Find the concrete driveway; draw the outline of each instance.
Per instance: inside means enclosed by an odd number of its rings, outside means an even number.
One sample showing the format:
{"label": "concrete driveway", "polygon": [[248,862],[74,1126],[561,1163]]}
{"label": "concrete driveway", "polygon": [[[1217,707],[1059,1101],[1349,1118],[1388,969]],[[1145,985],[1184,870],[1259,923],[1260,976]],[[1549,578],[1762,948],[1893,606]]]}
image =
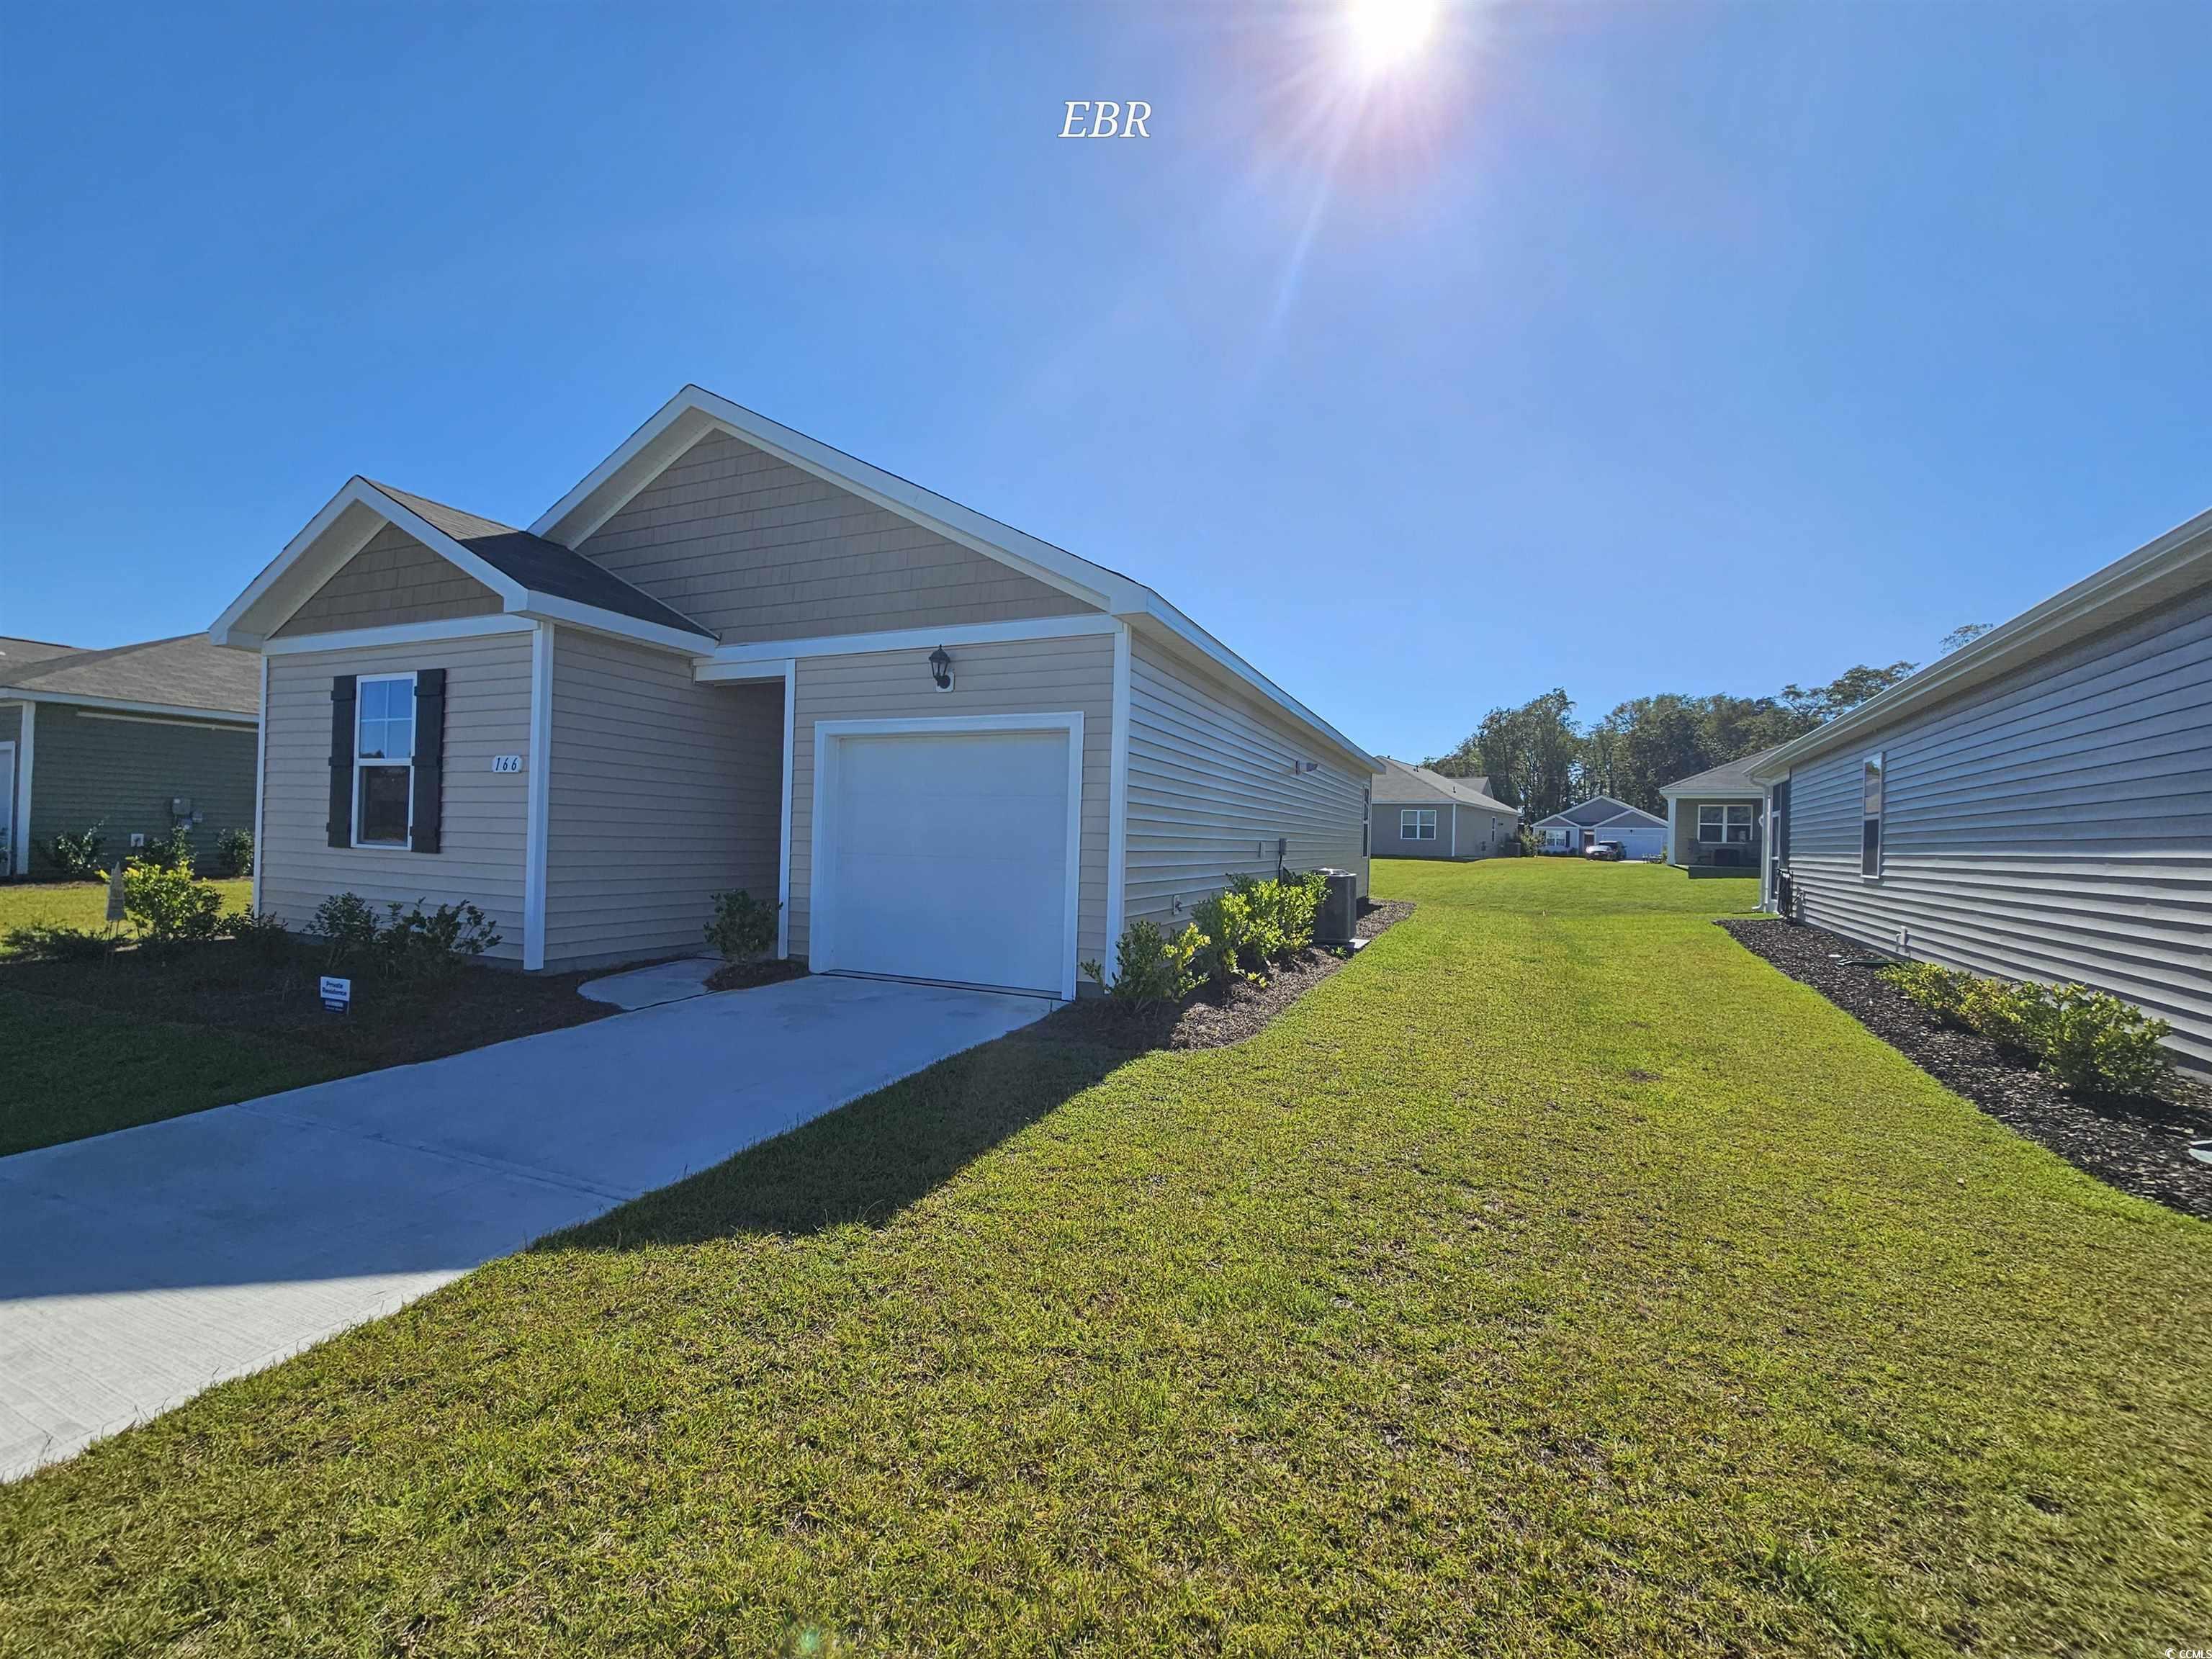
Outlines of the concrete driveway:
{"label": "concrete driveway", "polygon": [[14,1479],[226,1379],[259,1369],[352,1325],[389,1313],[483,1262],[700,1170],[943,1058],[1041,1018],[1051,1005],[1033,998],[886,981],[818,977],[667,1005],[428,1062],[324,1084],[0,1160],[0,1480]]}

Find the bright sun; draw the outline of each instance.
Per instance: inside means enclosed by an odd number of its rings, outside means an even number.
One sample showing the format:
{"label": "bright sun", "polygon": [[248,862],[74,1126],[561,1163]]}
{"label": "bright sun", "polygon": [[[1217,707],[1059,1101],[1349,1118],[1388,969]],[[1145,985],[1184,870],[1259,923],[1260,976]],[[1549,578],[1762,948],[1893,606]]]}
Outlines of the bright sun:
{"label": "bright sun", "polygon": [[1362,73],[1371,77],[1399,66],[1417,53],[1434,31],[1440,0],[1347,0],[1347,21],[1355,56]]}

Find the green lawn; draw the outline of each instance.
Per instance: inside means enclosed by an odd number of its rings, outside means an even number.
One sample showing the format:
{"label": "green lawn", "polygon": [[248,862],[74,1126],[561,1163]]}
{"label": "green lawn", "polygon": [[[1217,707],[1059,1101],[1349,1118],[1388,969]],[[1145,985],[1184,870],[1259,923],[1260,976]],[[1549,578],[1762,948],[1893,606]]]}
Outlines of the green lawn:
{"label": "green lawn", "polygon": [[[94,929],[105,927],[107,886],[99,882],[73,883],[29,882],[0,884],[0,958],[9,955],[4,936],[15,927],[33,925],[62,926]],[[248,878],[210,882],[222,896],[225,910],[251,908],[252,881]]]}
{"label": "green lawn", "polygon": [[21,1654],[1473,1653],[1728,1654],[2150,1653],[2212,1636],[2212,1229],[2106,1189],[1985,1118],[1708,924],[1748,890],[1651,866],[1516,860],[1466,866],[1377,864],[1376,890],[1421,908],[1261,1036],[1238,1048],[1132,1060],[1019,1037],[957,1059],[813,1125],[0,1492],[0,1651]]}

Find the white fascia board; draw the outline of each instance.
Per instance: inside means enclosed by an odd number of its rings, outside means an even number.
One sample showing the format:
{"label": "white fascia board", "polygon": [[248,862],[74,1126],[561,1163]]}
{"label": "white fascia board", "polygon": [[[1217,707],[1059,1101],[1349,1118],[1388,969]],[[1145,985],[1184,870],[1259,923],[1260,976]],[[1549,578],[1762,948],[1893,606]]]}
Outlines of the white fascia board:
{"label": "white fascia board", "polygon": [[202,722],[250,727],[257,724],[257,715],[232,710],[108,698],[93,696],[0,686],[0,700],[75,706],[125,714],[162,715]]}
{"label": "white fascia board", "polygon": [[1157,631],[1184,643],[1328,743],[1370,775],[1382,770],[1381,762],[1281,689],[1156,592],[1145,588],[1147,603],[1136,615]]}
{"label": "white fascia board", "polygon": [[1755,784],[1739,788],[1705,787],[1686,788],[1676,786],[1663,787],[1661,792],[1662,798],[1670,801],[1680,799],[1692,799],[1702,800],[1759,800],[1764,798],[1764,790]]}
{"label": "white fascia board", "polygon": [[422,643],[530,631],[537,625],[530,617],[501,613],[490,613],[478,616],[269,639],[259,647],[264,656]]}
{"label": "white fascia board", "polygon": [[[240,620],[313,548],[331,532],[348,509],[362,500],[356,487],[366,482],[356,477],[325,504],[210,626],[209,633],[213,643],[221,646],[258,641],[257,635],[239,638]],[[349,558],[375,532],[373,526],[345,550]],[[264,634],[282,624],[271,624]]]}
{"label": "white fascia board", "polygon": [[511,607],[519,617],[574,626],[590,631],[664,648],[695,658],[705,656],[715,648],[713,637],[656,623],[566,599],[525,590],[520,603]]}
{"label": "white fascia board", "polygon": [[1079,614],[1004,622],[887,630],[841,635],[773,640],[720,646],[705,654],[696,673],[701,680],[732,678],[714,671],[725,666],[754,665],[793,659],[1036,640],[1114,635],[1121,626],[1115,618],[1102,613]]}
{"label": "white fascia board", "polygon": [[2212,510],[2184,523],[1802,738],[1784,745],[1748,771],[1754,782],[1769,784],[1786,779],[1792,767],[1868,734],[1922,708],[1995,679],[2013,667],[2036,659],[2147,608],[2188,585],[2207,580],[2212,563]]}
{"label": "white fascia board", "polygon": [[1630,808],[1627,811],[1585,827],[1593,830],[1613,827],[1632,823],[1634,827],[1662,829],[1666,827],[1664,819],[1639,809]]}

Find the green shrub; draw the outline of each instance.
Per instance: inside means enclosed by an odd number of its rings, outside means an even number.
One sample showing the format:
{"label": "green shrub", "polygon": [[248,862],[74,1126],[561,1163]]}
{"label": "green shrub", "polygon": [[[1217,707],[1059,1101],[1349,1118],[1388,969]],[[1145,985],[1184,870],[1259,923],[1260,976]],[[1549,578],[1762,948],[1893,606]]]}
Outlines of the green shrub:
{"label": "green shrub", "polygon": [[223,831],[216,842],[216,856],[218,868],[226,876],[235,878],[251,876],[253,871],[255,849],[252,831],[243,828],[233,828]]}
{"label": "green shrub", "polygon": [[2007,1048],[2033,1057],[2040,1057],[2045,1047],[2044,1032],[2056,1008],[2049,988],[2034,981],[2011,982],[1993,979],[1972,979],[1960,999],[1959,1018],[1968,1029]]}
{"label": "green shrub", "polygon": [[358,895],[347,891],[330,896],[319,905],[304,932],[324,945],[325,971],[331,971],[365,957],[375,946],[380,929],[374,908]]}
{"label": "green shrub", "polygon": [[714,915],[705,929],[705,939],[726,961],[734,963],[757,958],[773,948],[776,942],[779,905],[754,899],[746,890],[731,890],[713,894]]}
{"label": "green shrub", "polygon": [[101,859],[105,839],[102,824],[97,823],[76,834],[57,834],[41,848],[37,848],[63,879],[88,881],[106,879]]}
{"label": "green shrub", "polygon": [[387,904],[387,918],[374,935],[374,949],[380,965],[403,978],[440,979],[456,971],[469,960],[498,946],[502,938],[478,906],[468,902],[441,905],[427,914],[420,900],[406,910],[396,901]]}
{"label": "green shrub", "polygon": [[131,861],[168,870],[181,870],[191,873],[195,863],[191,825],[185,822],[174,824],[167,835],[149,837],[143,848],[131,854]]}
{"label": "green shrub", "polygon": [[189,861],[177,868],[132,861],[125,871],[124,907],[127,917],[137,925],[146,945],[159,949],[185,942],[214,938],[221,910],[221,895],[194,878]]}
{"label": "green shrub", "polygon": [[2071,982],[2057,988],[2051,994],[2051,1010],[2042,1030],[2041,1069],[2069,1091],[2143,1097],[2159,1092],[2171,1071],[2171,1061],[2161,1045],[2172,1029],[2166,1021],[2147,1015],[2118,998]]}
{"label": "green shrub", "polygon": [[1965,998],[1976,981],[1972,975],[1933,963],[1913,962],[1883,969],[1878,975],[1941,1023],[1954,1026],[1964,1026],[1966,1023],[1962,1012]]}
{"label": "green shrub", "polygon": [[1200,983],[1194,965],[1209,942],[1195,925],[1188,925],[1170,941],[1153,922],[1140,919],[1127,925],[1118,941],[1116,974],[1109,985],[1099,963],[1091,960],[1079,964],[1082,969],[1118,1001],[1137,1007],[1181,999]]}
{"label": "green shrub", "polygon": [[95,959],[111,954],[120,942],[113,933],[46,924],[33,924],[14,927],[4,937],[9,951],[24,957],[58,961]]}
{"label": "green shrub", "polygon": [[1199,975],[1224,987],[1239,979],[1260,985],[1266,981],[1261,969],[1266,960],[1252,904],[1246,894],[1226,890],[1198,903],[1193,909],[1193,924],[1207,940],[1193,966]]}
{"label": "green shrub", "polygon": [[270,957],[281,956],[292,938],[282,918],[270,912],[243,909],[222,916],[217,931],[259,955]]}
{"label": "green shrub", "polygon": [[1278,961],[1303,952],[1311,946],[1316,915],[1326,890],[1326,879],[1316,872],[1264,880],[1246,876],[1231,876],[1228,890],[1245,902],[1252,914],[1253,950],[1260,962]]}

